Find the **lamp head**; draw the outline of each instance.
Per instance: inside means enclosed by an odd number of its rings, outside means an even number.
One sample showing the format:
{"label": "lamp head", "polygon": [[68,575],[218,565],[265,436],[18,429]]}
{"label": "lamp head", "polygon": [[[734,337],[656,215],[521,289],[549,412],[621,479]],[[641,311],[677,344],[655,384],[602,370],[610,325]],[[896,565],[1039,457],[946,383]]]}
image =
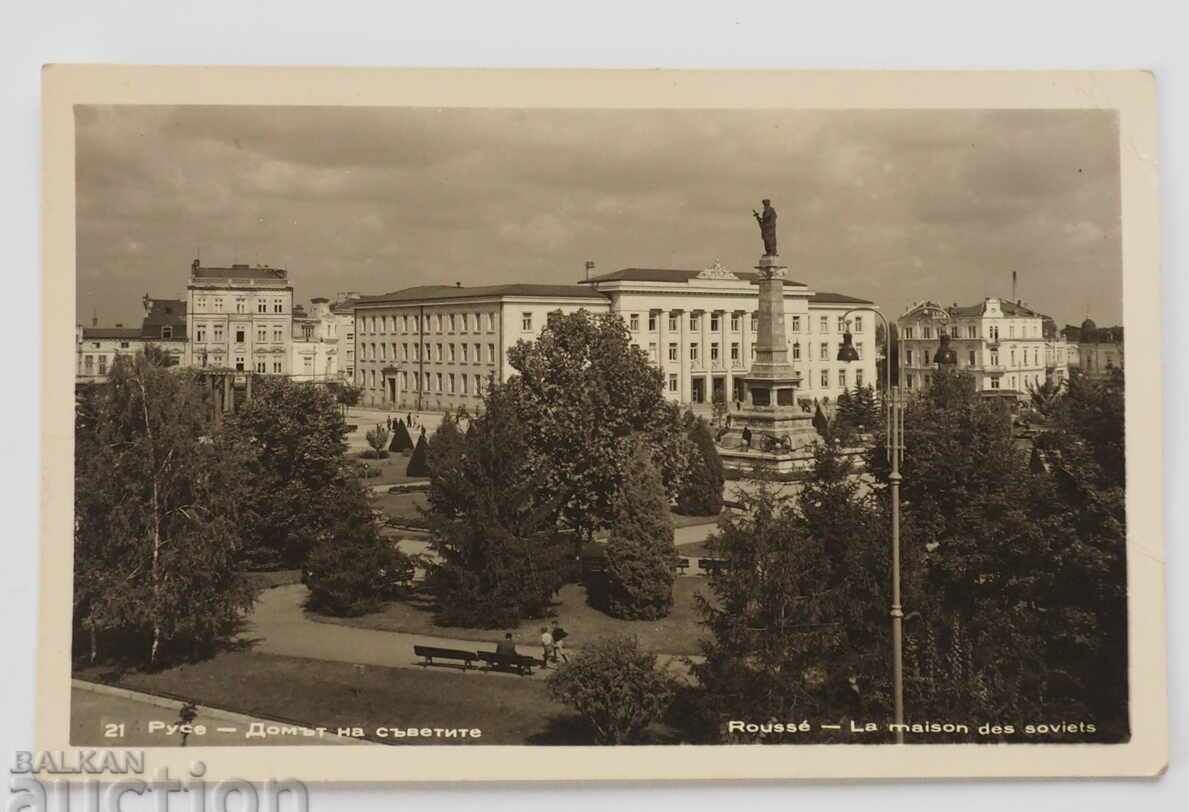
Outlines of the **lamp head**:
{"label": "lamp head", "polygon": [[853,343],[853,336],[848,330],[843,337],[843,345],[839,349],[836,360],[844,362],[851,362],[859,360],[859,355]]}

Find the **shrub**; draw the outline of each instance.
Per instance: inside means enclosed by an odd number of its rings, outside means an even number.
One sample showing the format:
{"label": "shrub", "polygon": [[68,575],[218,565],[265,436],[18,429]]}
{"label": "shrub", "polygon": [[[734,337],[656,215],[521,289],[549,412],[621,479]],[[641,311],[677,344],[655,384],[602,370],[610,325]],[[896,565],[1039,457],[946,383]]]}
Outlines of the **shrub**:
{"label": "shrub", "polygon": [[419,438],[408,465],[406,472],[409,477],[426,477],[430,475],[430,470],[428,458],[428,444],[424,431]]}
{"label": "shrub", "polygon": [[414,446],[410,435],[402,419],[398,418],[397,422],[393,429],[389,451],[396,452],[403,452],[412,450]]}
{"label": "shrub", "polygon": [[617,617],[632,619],[654,619],[667,616],[672,604],[673,565],[676,559],[673,529],[661,476],[646,445],[637,441],[625,469],[625,481],[617,496],[615,517],[606,550],[606,611]]}
{"label": "shrub", "polygon": [[547,688],[555,699],[575,709],[590,726],[598,744],[626,744],[639,741],[645,728],[662,717],[674,693],[673,680],[657,668],[656,654],[641,649],[636,637],[618,637],[595,641],[548,677]]}
{"label": "shrub", "polygon": [[390,432],[384,427],[378,425],[377,427],[367,432],[366,437],[368,443],[372,449],[374,458],[379,459],[387,458],[387,448],[390,436]]}

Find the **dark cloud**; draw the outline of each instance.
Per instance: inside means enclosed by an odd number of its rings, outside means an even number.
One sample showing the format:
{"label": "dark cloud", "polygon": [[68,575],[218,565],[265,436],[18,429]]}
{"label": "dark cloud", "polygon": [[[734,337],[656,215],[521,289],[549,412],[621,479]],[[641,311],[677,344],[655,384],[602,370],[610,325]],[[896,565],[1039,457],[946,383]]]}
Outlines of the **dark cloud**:
{"label": "dark cloud", "polygon": [[761,245],[749,209],[771,196],[779,211],[781,248],[794,277],[811,285],[874,298],[893,316],[918,297],[965,302],[1009,292],[1011,270],[1020,272],[1022,297],[1063,321],[1080,320],[1088,309],[1101,324],[1121,319],[1119,168],[1115,117],[1100,111],[732,111],[512,110],[181,107],[89,107],[76,110],[79,318],[97,310],[104,322],[135,321],[141,293],[180,294],[195,251],[208,263],[261,262],[289,266],[300,300],[344,290],[383,291],[426,282],[574,281],[589,257],[604,271],[631,265],[749,267]]}

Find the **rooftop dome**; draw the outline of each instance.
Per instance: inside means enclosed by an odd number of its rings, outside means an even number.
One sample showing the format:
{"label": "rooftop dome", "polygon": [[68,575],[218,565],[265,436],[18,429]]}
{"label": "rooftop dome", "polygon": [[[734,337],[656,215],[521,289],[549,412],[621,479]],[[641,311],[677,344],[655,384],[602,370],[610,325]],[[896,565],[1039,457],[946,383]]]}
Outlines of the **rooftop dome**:
{"label": "rooftop dome", "polygon": [[1091,318],[1086,318],[1081,325],[1081,330],[1085,333],[1092,333],[1097,330],[1095,322]]}

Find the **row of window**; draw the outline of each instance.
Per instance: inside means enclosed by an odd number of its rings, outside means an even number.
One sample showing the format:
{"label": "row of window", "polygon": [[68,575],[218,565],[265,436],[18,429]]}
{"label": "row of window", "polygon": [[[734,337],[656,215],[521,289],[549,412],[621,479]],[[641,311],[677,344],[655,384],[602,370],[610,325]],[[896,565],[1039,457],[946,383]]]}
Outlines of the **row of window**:
{"label": "row of window", "polygon": [[[979,339],[979,325],[975,324],[960,325],[954,324],[946,328],[937,326],[937,338],[946,333],[956,338]],[[902,338],[910,340],[916,337],[927,340],[933,338],[934,328],[929,325],[909,325],[902,328]],[[1020,325],[1018,338],[1041,338],[1041,327],[1039,323],[1030,325]],[[987,339],[993,341],[1000,340],[1000,325],[990,325],[987,330]],[[1008,338],[1013,339],[1017,338],[1016,324],[1008,324]]]}
{"label": "row of window", "polygon": [[[722,333],[723,321],[722,314],[714,312],[709,315],[709,333]],[[639,333],[641,324],[641,313],[628,313],[626,319],[629,331]],[[735,333],[741,332],[742,316],[736,312],[729,315],[729,330]],[[669,332],[676,332],[680,330],[682,314],[671,314],[667,315]],[[802,332],[802,315],[793,315],[788,317],[790,332],[798,333]],[[688,328],[691,332],[700,330],[702,314],[690,313],[688,317]],[[647,316],[647,332],[656,333],[658,328],[658,314],[650,312]],[[819,332],[824,334],[830,331],[830,316],[822,315],[819,319]],[[861,315],[850,320],[854,334],[863,333],[863,321]],[[759,321],[758,314],[749,314],[750,332],[757,332]],[[837,332],[844,334],[847,330],[847,319],[840,316],[837,319]],[[806,323],[811,321],[807,316]]]}
{"label": "row of window", "polygon": [[240,296],[230,297],[231,310],[225,310],[226,299],[221,296],[211,296],[194,296],[195,313],[215,313],[232,312],[242,314],[252,312],[260,314],[281,314],[286,313],[285,298],[260,296],[256,297]]}
{"label": "row of window", "polygon": [[[425,333],[482,332],[484,323],[486,332],[494,332],[496,328],[496,315],[493,311],[485,313],[435,313],[425,316]],[[384,315],[382,316],[359,316],[359,331],[366,334],[387,333],[422,334],[421,315]],[[531,313],[526,313],[530,326],[524,329],[531,329]]]}
{"label": "row of window", "polygon": [[[401,371],[397,377],[400,392],[421,391],[427,393],[472,395],[479,396],[482,392],[483,376],[479,374],[431,373],[427,372],[420,376],[415,372]],[[371,370],[366,373],[366,382],[371,389],[383,389],[383,378],[377,375],[376,370]],[[423,388],[418,389],[419,383],[423,383]]]}
{"label": "row of window", "polygon": [[[1017,389],[1017,375],[1006,376],[1007,389],[1013,391],[1023,391],[1030,388],[1039,386],[1043,384],[1042,376],[1038,373],[1032,373],[1019,376],[1023,385],[1023,389]],[[907,389],[928,389],[932,382],[932,374],[924,374],[917,377],[911,372],[905,372],[904,379],[904,384]],[[1003,390],[1004,376],[996,375],[988,378],[987,387],[991,390]]]}
{"label": "row of window", "polygon": [[[1009,366],[1023,366],[1028,364],[1028,353],[1027,348],[1021,352],[1019,365],[1017,362],[1017,354],[1015,348],[1011,348],[1009,356]],[[989,354],[989,366],[994,367],[1000,366],[1000,354],[998,350],[992,349]],[[968,350],[967,366],[974,367],[978,365],[976,350]],[[914,350],[906,348],[904,352],[904,361],[906,366],[912,366],[914,359]],[[931,353],[929,349],[923,349],[919,357],[924,365],[928,366],[931,362]],[[1032,354],[1032,366],[1039,366],[1039,350],[1033,347]]]}
{"label": "row of window", "polygon": [[[254,372],[265,374],[284,374],[284,361],[275,359],[271,361],[256,359]],[[224,367],[224,355],[217,353],[200,355],[198,361],[202,367],[211,366],[217,368]],[[244,355],[235,355],[233,367],[238,373],[248,371]]]}
{"label": "row of window", "polygon": [[367,361],[386,360],[409,362],[418,362],[422,360],[429,362],[470,363],[481,363],[494,364],[496,355],[495,344],[491,343],[487,344],[486,361],[482,355],[482,345],[478,343],[469,344],[413,343],[365,343],[360,344],[361,360]]}
{"label": "row of window", "polygon": [[[836,379],[838,388],[847,390],[850,386],[850,377],[849,370],[843,368],[836,370]],[[667,388],[670,393],[676,394],[680,393],[680,380],[677,373],[670,373],[667,378]],[[820,369],[818,378],[820,389],[826,389],[830,388],[830,369]],[[860,387],[864,386],[864,376],[862,368],[854,369],[854,385]],[[737,380],[737,386],[742,386]]]}
{"label": "row of window", "polygon": [[[225,326],[221,323],[214,323],[209,325],[204,323],[196,323],[194,333],[195,343],[206,343],[208,339],[214,343],[223,343],[225,339]],[[257,325],[255,331],[255,340],[256,344],[275,343],[284,343],[287,331],[285,325]],[[238,326],[229,331],[234,338],[234,343],[241,344],[246,343],[248,334],[248,328],[244,326]]]}
{"label": "row of window", "polygon": [[[842,346],[841,342],[834,347],[828,342],[820,342],[818,349],[818,360],[828,361],[837,358],[837,352]],[[789,347],[792,360],[798,361],[803,359],[802,343],[798,341],[791,341]],[[691,342],[688,346],[689,361],[697,362],[701,358],[700,344]],[[672,362],[680,361],[679,343],[668,343],[668,360]],[[741,361],[740,342],[730,342],[730,360]],[[710,342],[710,361],[720,361],[720,343]],[[657,345],[650,342],[648,353],[650,358],[656,360]],[[804,358],[812,358],[812,344],[807,342],[805,346]],[[863,344],[854,344],[859,360],[863,358]],[[756,345],[752,344],[750,348],[751,361],[756,357]]]}

